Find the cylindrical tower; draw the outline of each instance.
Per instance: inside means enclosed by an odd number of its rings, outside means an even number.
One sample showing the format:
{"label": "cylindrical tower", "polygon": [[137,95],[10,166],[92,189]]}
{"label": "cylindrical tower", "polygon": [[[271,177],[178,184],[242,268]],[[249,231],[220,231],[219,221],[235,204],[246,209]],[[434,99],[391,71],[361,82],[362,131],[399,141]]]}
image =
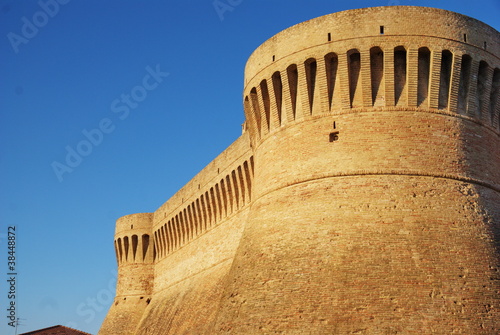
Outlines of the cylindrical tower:
{"label": "cylindrical tower", "polygon": [[116,225],[114,245],[118,264],[118,275],[115,299],[99,332],[100,335],[115,334],[133,334],[138,323],[151,299],[154,271],[154,241],[151,237],[153,213],[140,213],[125,216],[118,219]]}
{"label": "cylindrical tower", "polygon": [[451,334],[500,334],[500,124],[500,34],[489,26],[472,18],[440,9],[396,6],[350,10],[313,19],[284,30],[261,45],[250,57],[245,70],[244,102],[247,128],[251,135],[254,150],[255,172],[251,212],[229,278],[215,330],[238,334],[276,333],[297,334],[394,334],[398,333]]}

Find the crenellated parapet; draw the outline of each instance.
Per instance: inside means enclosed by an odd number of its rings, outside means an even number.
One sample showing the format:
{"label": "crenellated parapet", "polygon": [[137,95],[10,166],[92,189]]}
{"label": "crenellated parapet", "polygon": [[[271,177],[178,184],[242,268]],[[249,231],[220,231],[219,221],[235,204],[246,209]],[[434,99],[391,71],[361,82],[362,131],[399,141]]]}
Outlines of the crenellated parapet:
{"label": "crenellated parapet", "polygon": [[152,221],[153,213],[140,213],[125,216],[118,219],[116,224],[115,239],[114,243],[117,261],[119,265],[136,263],[149,264],[153,263],[155,257],[153,240],[151,239]]}
{"label": "crenellated parapet", "polygon": [[[500,46],[499,34],[492,28],[481,22],[465,16],[439,9],[416,7],[380,7],[354,10],[332,14],[299,24],[281,32],[264,43],[252,54],[247,64],[245,74],[244,107],[248,126],[254,144],[276,130],[293,122],[320,115],[380,110],[414,110],[449,114],[474,120],[500,133],[500,61],[498,57]],[[401,16],[411,12],[412,20],[401,22]],[[429,21],[437,24],[421,24]]]}
{"label": "crenellated parapet", "polygon": [[254,172],[254,160],[250,151],[245,155],[238,157],[233,161],[226,162],[221,166],[212,164],[198,175],[209,174],[213,176],[202,184],[201,180],[194,179],[188,185],[184,191],[181,199],[171,199],[154,214],[154,222],[153,233],[156,256],[159,262],[173,252],[209,231],[226,219],[251,203]]}

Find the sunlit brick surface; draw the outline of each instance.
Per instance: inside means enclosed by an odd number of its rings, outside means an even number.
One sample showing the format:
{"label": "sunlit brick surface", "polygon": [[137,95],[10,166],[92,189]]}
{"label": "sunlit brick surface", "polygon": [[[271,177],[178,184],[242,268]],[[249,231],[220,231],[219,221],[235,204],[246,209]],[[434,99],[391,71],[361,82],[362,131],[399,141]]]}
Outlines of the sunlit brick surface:
{"label": "sunlit brick surface", "polygon": [[500,334],[500,35],[494,29],[472,18],[443,10],[417,7],[378,7],[340,12],[301,23],[273,36],[252,54],[246,66],[243,102],[246,119],[243,135],[154,213],[129,215],[118,220],[115,241],[119,270],[117,295],[99,334],[424,334]]}

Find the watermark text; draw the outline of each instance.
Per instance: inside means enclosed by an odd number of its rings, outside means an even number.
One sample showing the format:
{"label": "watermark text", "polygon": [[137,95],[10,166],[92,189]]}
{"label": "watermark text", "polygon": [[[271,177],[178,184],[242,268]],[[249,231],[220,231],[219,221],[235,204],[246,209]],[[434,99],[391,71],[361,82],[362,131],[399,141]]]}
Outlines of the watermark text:
{"label": "watermark text", "polygon": [[17,327],[17,320],[16,313],[17,305],[16,307],[17,299],[16,300],[17,292],[17,269],[16,246],[16,226],[8,226],[8,233],[7,270],[7,287],[8,291],[7,296],[9,302],[8,304],[7,313],[8,325],[13,327]]}
{"label": "watermark text", "polygon": [[13,32],[9,32],[7,36],[12,48],[16,54],[19,52],[19,48],[21,44],[25,45],[39,33],[40,29],[47,25],[51,18],[53,18],[59,13],[60,5],[64,5],[70,2],[70,0],[41,0],[37,2],[41,10],[35,12],[32,16],[31,19],[25,16],[21,17],[22,25],[20,29],[20,34]]}
{"label": "watermark text", "polygon": [[[116,129],[116,125],[111,118],[105,117],[98,122],[97,126],[91,129],[83,129],[81,132],[83,138],[75,146],[67,145],[65,148],[66,153],[65,158],[62,162],[58,161],[52,161],[51,167],[59,182],[63,182],[65,174],[70,173],[83,162],[84,158],[90,155],[96,147],[102,143],[106,135],[110,134]],[[160,65],[156,65],[154,69],[150,66],[145,67],[146,73],[142,79],[141,84],[133,87],[129,93],[122,93],[119,98],[114,99],[111,103],[110,108],[112,113],[117,115],[118,119],[123,121],[130,115],[131,111],[137,108],[141,102],[145,100],[149,92],[157,88],[170,73],[160,71]]]}

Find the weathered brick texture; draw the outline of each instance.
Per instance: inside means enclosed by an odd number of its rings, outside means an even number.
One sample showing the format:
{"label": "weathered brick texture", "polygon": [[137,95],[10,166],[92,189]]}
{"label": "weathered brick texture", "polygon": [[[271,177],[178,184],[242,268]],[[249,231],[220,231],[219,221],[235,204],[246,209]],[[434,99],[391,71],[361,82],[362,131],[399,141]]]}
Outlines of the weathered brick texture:
{"label": "weathered brick texture", "polygon": [[116,298],[99,334],[421,334],[500,334],[500,33],[475,19],[440,9],[398,6],[350,10],[309,20],[278,33],[255,50],[246,65],[243,102],[246,119],[243,135],[154,213],[126,215],[117,222],[115,241],[119,270]]}

